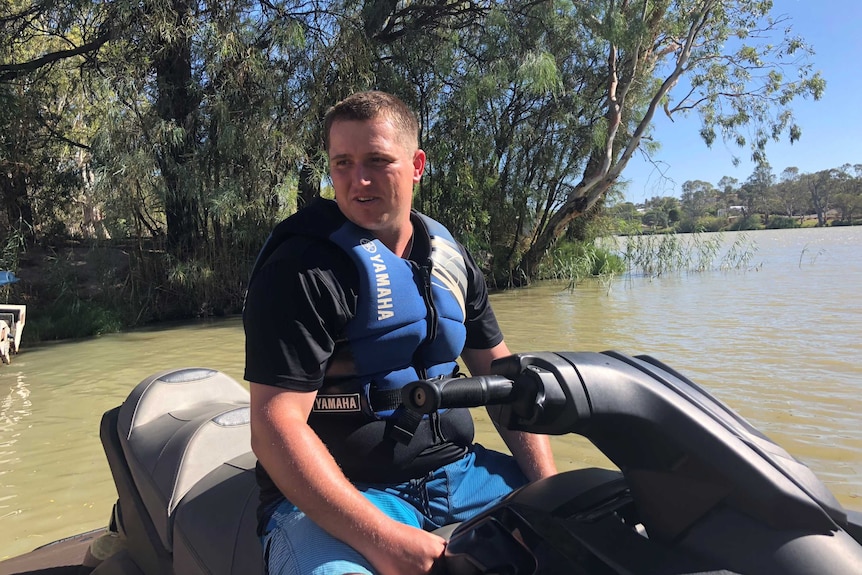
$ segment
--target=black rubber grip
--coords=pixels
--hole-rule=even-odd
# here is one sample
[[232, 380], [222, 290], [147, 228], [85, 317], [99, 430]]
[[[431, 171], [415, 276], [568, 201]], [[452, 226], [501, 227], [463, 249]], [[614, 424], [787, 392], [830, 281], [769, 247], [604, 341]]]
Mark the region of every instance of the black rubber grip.
[[432, 380], [420, 380], [409, 384], [403, 388], [402, 396], [405, 406], [412, 410], [420, 413], [427, 414], [443, 408], [474, 407], [504, 403], [511, 398], [513, 382], [502, 376], [489, 375], [464, 378], [451, 378]]

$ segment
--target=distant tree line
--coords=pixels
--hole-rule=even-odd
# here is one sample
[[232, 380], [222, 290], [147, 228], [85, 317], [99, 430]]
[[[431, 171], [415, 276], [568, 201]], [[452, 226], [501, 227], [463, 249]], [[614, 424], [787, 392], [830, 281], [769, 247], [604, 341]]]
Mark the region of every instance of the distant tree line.
[[609, 214], [629, 224], [627, 229], [636, 233], [642, 229], [687, 232], [800, 227], [810, 222], [816, 226], [862, 224], [862, 164], [846, 164], [840, 167], [811, 173], [801, 173], [797, 167], [787, 167], [777, 178], [767, 162], [757, 167], [746, 181], [742, 182], [730, 177], [724, 177], [715, 185], [701, 180], [685, 181], [680, 197], [654, 197], [639, 205], [628, 202], [618, 202], [608, 210]]
[[53, 249], [74, 240], [123, 246], [130, 259], [126, 275], [104, 280], [120, 289], [126, 324], [189, 315], [239, 311], [250, 265], [272, 226], [326, 188], [326, 160], [321, 151], [321, 118], [327, 107], [356, 89], [382, 89], [398, 94], [419, 113], [430, 165], [417, 191], [416, 207], [447, 224], [476, 255], [494, 286], [520, 285], [536, 278], [542, 259], [571, 226], [603, 202], [634, 153], [649, 153], [660, 136], [651, 129], [654, 114], [699, 113], [704, 141], [732, 141], [761, 163], [768, 140], [801, 136], [789, 107], [797, 96], [820, 98], [826, 84], [810, 64], [811, 49], [791, 31], [787, 17], [773, 13], [771, 0], [588, 0], [584, 1], [514, 0], [329, 0], [7, 0], [0, 11], [0, 266], [14, 269], [21, 254], [34, 247]]

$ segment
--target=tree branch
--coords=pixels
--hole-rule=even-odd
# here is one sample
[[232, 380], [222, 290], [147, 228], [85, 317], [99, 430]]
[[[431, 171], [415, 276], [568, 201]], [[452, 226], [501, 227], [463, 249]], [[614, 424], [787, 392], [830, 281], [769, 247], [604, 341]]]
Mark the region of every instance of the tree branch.
[[52, 52], [30, 61], [19, 63], [0, 65], [0, 82], [7, 82], [34, 71], [42, 67], [63, 59], [93, 52], [99, 49], [112, 38], [112, 32], [105, 32], [93, 40], [74, 48]]

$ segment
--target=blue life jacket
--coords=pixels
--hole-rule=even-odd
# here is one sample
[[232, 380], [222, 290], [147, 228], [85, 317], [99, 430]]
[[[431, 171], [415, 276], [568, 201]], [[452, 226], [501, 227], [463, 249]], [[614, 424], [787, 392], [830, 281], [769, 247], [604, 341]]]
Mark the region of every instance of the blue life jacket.
[[423, 264], [404, 259], [393, 253], [369, 232], [346, 219], [332, 202], [323, 201], [306, 209], [300, 218], [289, 218], [276, 228], [259, 256], [255, 272], [287, 235], [308, 235], [329, 241], [347, 253], [357, 269], [360, 283], [354, 318], [346, 326], [346, 343], [352, 363], [352, 372], [348, 377], [327, 378], [319, 391], [309, 421], [313, 428], [325, 427], [327, 419], [334, 416], [349, 417], [358, 426], [371, 421], [395, 420], [395, 439], [408, 444], [418, 423], [405, 413], [400, 400], [400, 388], [415, 380], [450, 375], [457, 370], [456, 360], [463, 348], [465, 341], [467, 275], [465, 262], [458, 245], [446, 228], [429, 217], [413, 212], [414, 234], [425, 236], [431, 247], [430, 258]]
[[[360, 286], [355, 316], [348, 324], [346, 333], [355, 369], [355, 381], [363, 387], [363, 393], [377, 417], [389, 417], [400, 400], [385, 401], [386, 391], [400, 390], [404, 385], [421, 378], [431, 378], [453, 374], [465, 341], [465, 304], [467, 281], [464, 259], [455, 241], [443, 226], [430, 218], [417, 213], [418, 220], [426, 229], [414, 224], [416, 233], [427, 233], [430, 239], [431, 257], [424, 266], [399, 257], [387, 248], [369, 232], [347, 221], [328, 238], [347, 252], [359, 270]], [[325, 384], [319, 395], [324, 397], [328, 391]]]

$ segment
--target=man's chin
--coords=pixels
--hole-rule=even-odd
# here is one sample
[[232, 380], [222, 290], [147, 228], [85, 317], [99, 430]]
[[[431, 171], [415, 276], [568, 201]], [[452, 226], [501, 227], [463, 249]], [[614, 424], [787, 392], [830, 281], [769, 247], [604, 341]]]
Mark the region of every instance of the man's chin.
[[350, 221], [358, 226], [370, 231], [374, 232], [388, 228], [387, 227], [387, 218], [378, 215], [370, 214], [356, 213], [355, 211], [349, 214], [345, 214]]

